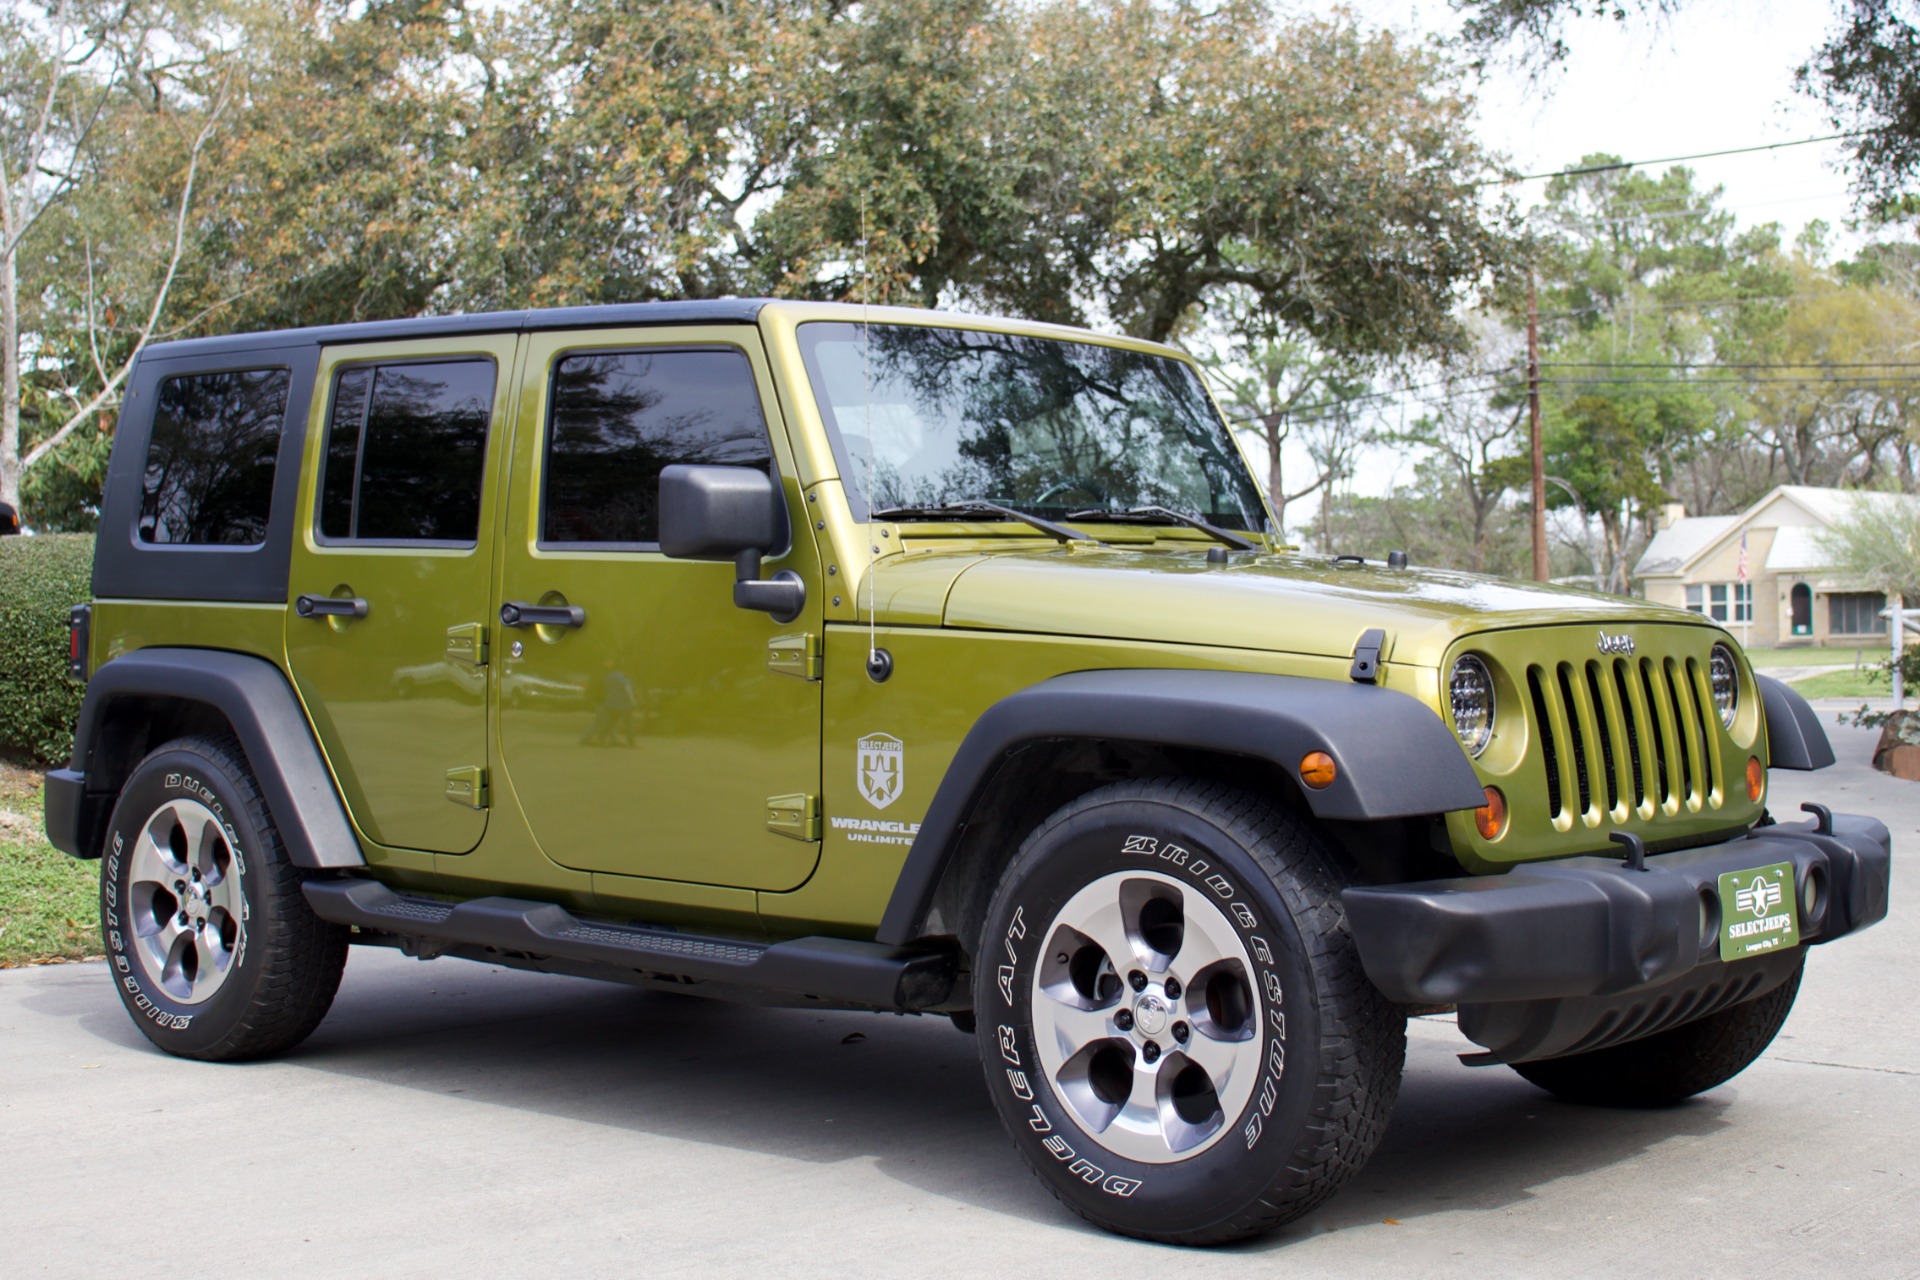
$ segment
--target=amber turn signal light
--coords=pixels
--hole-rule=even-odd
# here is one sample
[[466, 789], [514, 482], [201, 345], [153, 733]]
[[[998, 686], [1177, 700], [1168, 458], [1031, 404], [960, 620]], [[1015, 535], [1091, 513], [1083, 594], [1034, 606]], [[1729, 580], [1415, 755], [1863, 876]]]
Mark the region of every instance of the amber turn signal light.
[[1498, 840], [1504, 833], [1508, 822], [1508, 809], [1504, 796], [1497, 788], [1489, 786], [1484, 789], [1486, 804], [1474, 811], [1474, 818], [1479, 834], [1488, 841]]
[[1765, 784], [1765, 771], [1756, 757], [1750, 757], [1746, 765], [1745, 774], [1747, 793], [1751, 801], [1758, 801], [1763, 793]]
[[1332, 784], [1338, 774], [1335, 763], [1330, 755], [1322, 751], [1313, 751], [1303, 757], [1300, 764], [1300, 775], [1304, 783], [1309, 787], [1316, 790], [1323, 789]]

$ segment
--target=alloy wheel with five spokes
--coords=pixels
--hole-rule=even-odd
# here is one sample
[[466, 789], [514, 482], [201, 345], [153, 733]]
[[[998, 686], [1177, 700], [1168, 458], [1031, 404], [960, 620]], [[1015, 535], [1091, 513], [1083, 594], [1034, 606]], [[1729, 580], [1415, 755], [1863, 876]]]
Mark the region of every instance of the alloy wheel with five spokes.
[[1064, 904], [1051, 924], [1033, 980], [1032, 1013], [1037, 1057], [1048, 1079], [1083, 1127], [1111, 1152], [1147, 1164], [1165, 1163], [1197, 1153], [1218, 1140], [1255, 1089], [1263, 1050], [1249, 955], [1224, 913], [1201, 894], [1164, 874], [1143, 871], [1113, 873], [1089, 883]]
[[222, 822], [204, 803], [185, 798], [167, 801], [153, 812], [134, 841], [128, 874], [130, 918], [136, 959], [152, 983], [181, 1005], [197, 1005], [211, 998], [226, 980], [245, 942], [245, 929], [240, 866]]

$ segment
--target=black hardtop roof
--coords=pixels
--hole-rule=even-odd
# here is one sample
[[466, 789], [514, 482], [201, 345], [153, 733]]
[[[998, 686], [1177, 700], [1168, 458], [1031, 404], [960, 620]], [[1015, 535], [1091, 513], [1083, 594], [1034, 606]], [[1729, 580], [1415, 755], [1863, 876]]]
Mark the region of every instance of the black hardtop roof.
[[755, 323], [767, 299], [718, 299], [601, 305], [386, 320], [178, 340], [151, 345], [142, 353], [147, 360], [208, 356], [300, 346], [389, 341], [486, 333], [502, 333], [557, 329], [715, 323]]

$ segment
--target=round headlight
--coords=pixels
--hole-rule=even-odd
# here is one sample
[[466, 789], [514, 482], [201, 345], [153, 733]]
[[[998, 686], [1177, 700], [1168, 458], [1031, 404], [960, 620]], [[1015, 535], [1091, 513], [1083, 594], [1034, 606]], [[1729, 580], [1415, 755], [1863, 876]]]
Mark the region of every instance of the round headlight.
[[1711, 650], [1709, 668], [1712, 696], [1723, 726], [1730, 728], [1738, 705], [1739, 688], [1737, 663], [1731, 649], [1726, 644], [1715, 644]]
[[1449, 682], [1450, 712], [1456, 733], [1463, 746], [1471, 756], [1478, 757], [1486, 748], [1492, 737], [1495, 708], [1495, 697], [1492, 677], [1484, 661], [1470, 653], [1458, 659], [1452, 669]]

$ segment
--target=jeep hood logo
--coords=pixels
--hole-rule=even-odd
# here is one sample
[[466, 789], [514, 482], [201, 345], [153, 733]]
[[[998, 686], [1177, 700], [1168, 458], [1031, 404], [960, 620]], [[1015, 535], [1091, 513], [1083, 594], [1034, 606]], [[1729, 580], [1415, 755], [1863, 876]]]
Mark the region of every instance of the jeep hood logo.
[[1600, 631], [1598, 639], [1597, 649], [1604, 654], [1631, 655], [1635, 650], [1635, 639], [1629, 634], [1608, 635], [1605, 631]]
[[884, 809], [899, 797], [903, 785], [904, 769], [904, 749], [902, 741], [888, 734], [874, 734], [857, 740], [857, 785], [862, 797], [876, 809]]

